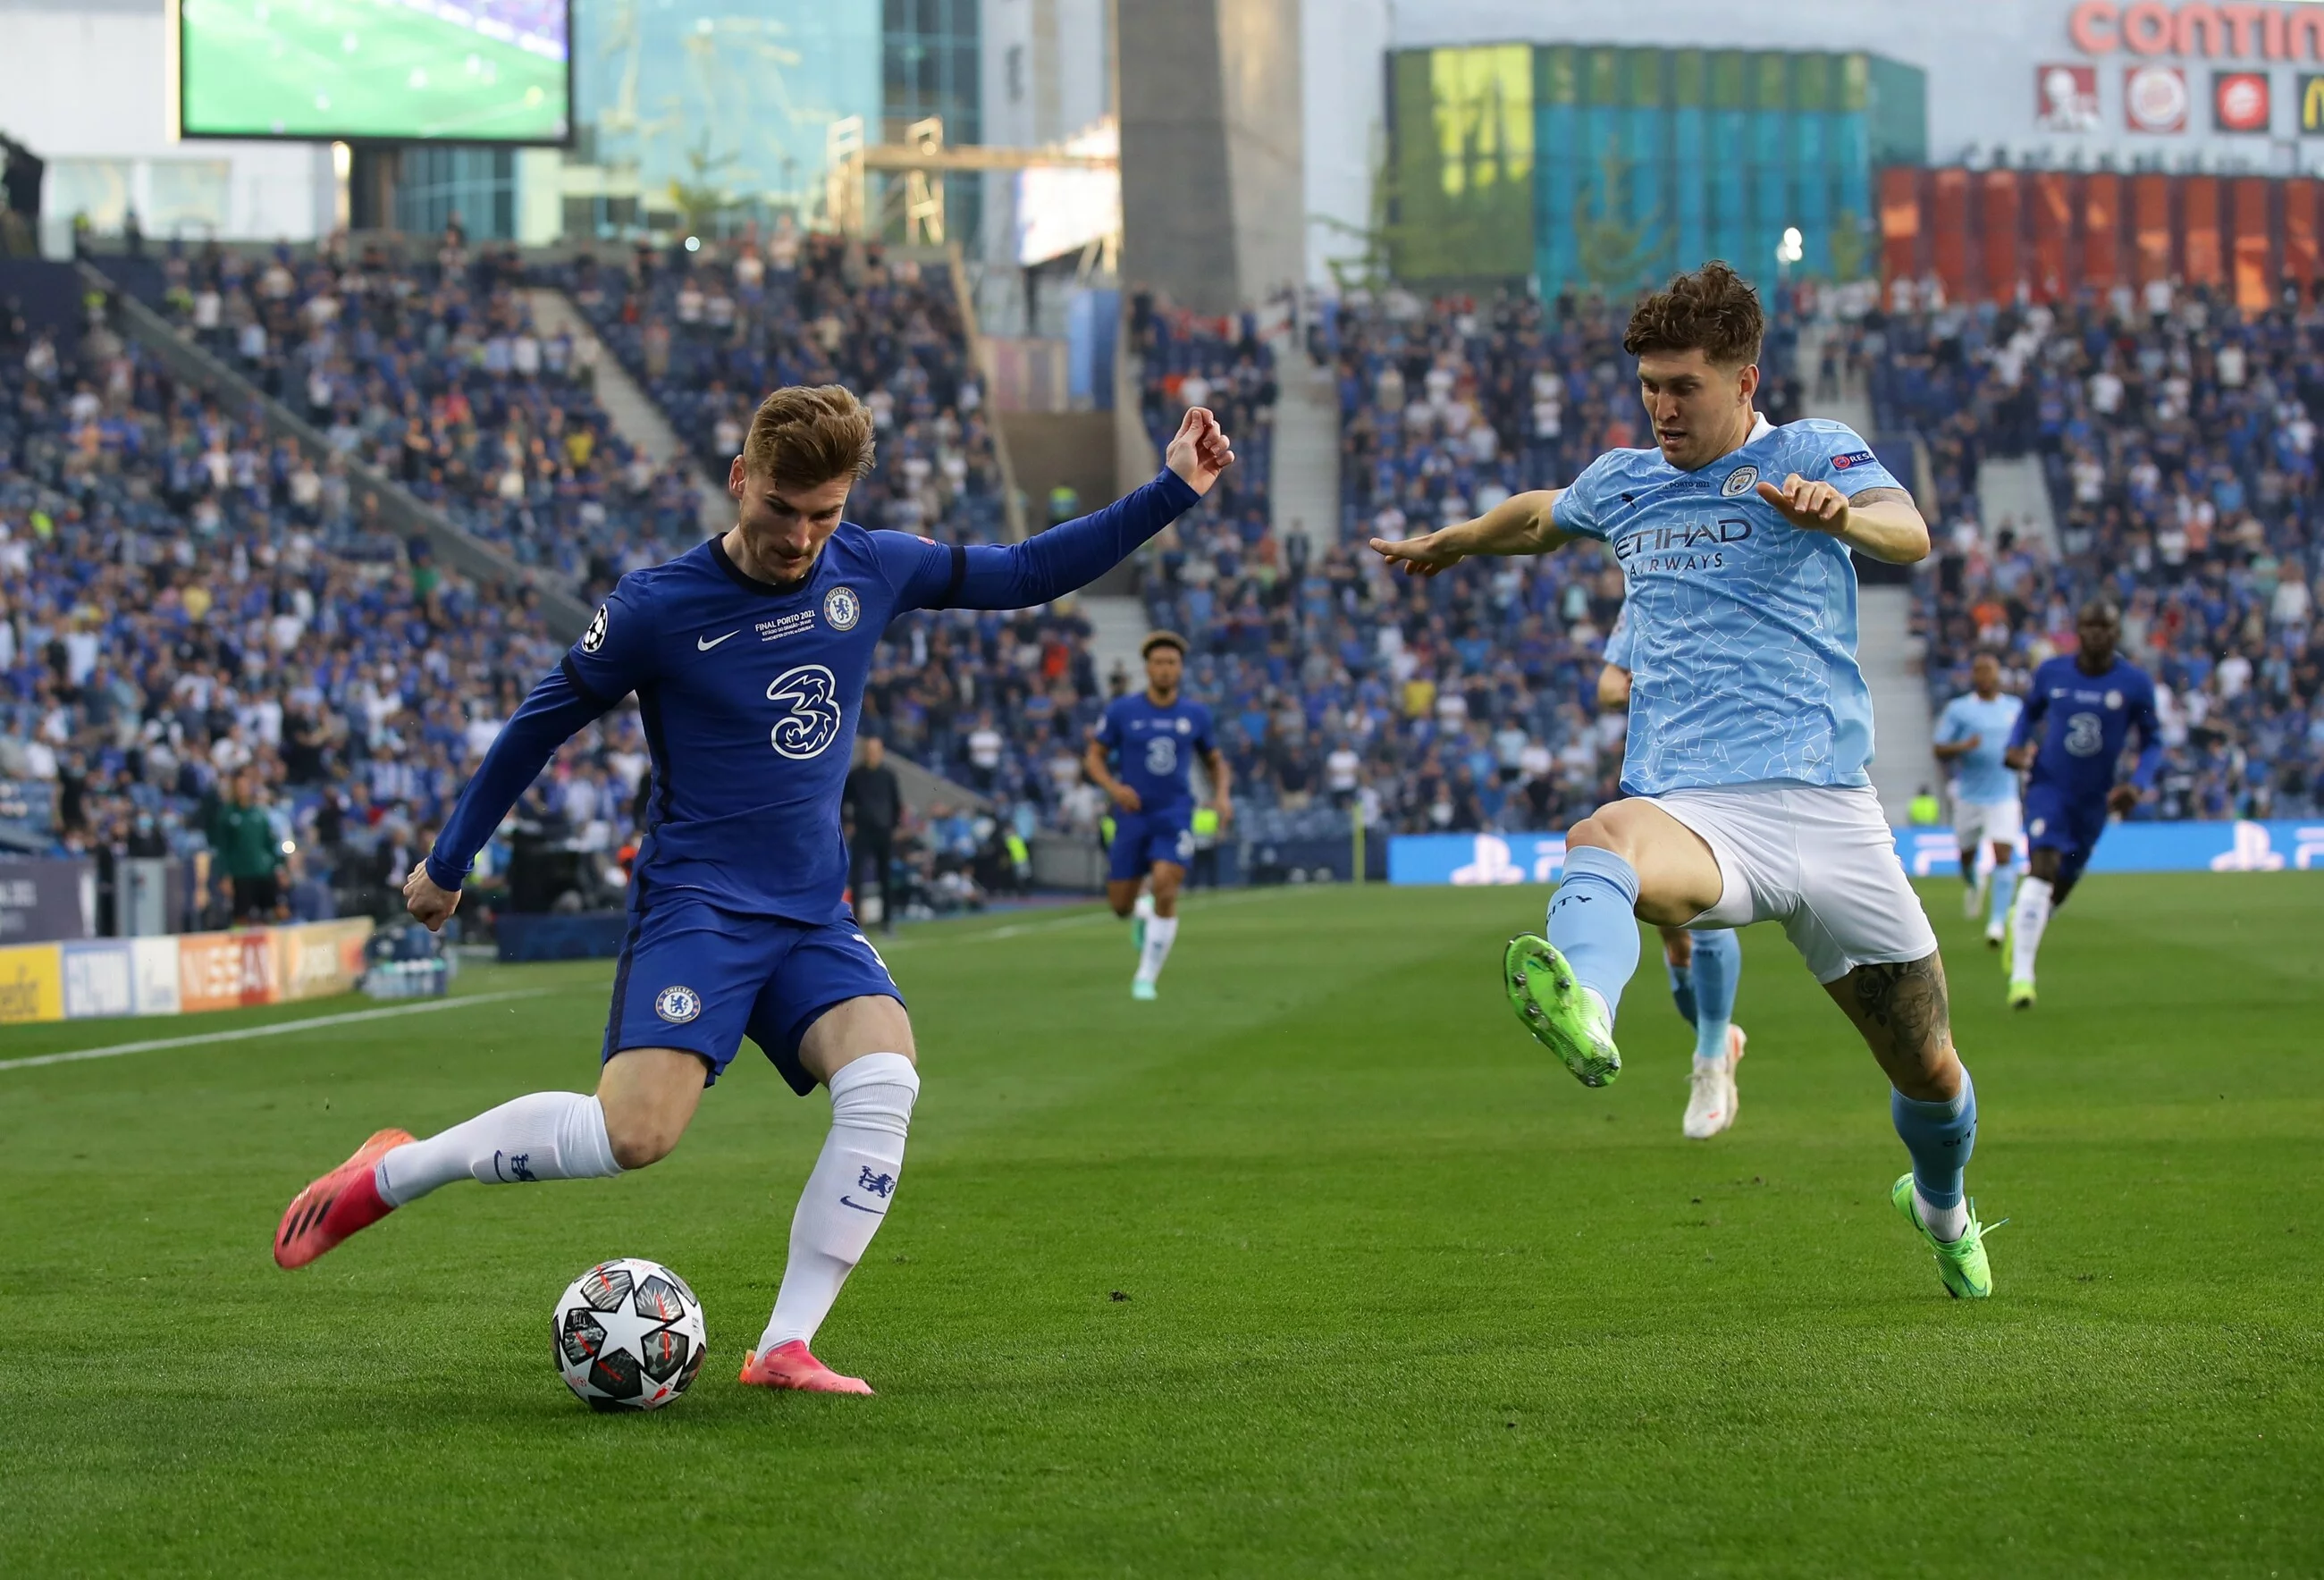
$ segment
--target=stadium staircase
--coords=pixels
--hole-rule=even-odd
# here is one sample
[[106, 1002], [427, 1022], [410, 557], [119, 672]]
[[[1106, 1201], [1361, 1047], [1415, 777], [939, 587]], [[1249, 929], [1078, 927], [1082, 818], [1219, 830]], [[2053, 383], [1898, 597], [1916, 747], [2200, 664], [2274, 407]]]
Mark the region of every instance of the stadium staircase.
[[1272, 532], [1285, 543], [1295, 534], [1306, 537], [1312, 563], [1319, 564], [1339, 539], [1341, 528], [1341, 433], [1337, 386], [1329, 366], [1318, 366], [1307, 356], [1295, 324], [1286, 326], [1271, 342], [1279, 391], [1275, 409], [1270, 485]]
[[594, 393], [619, 437], [661, 465], [676, 458], [695, 474], [695, 488], [700, 499], [700, 520], [706, 535], [721, 531], [733, 523], [733, 515], [729, 498], [717, 481], [703, 474], [688, 446], [683, 443], [666, 417], [597, 335], [586, 318], [561, 289], [536, 286], [528, 292], [535, 326], [545, 335], [568, 335], [577, 348], [586, 344], [594, 359]]
[[2007, 457], [1987, 456], [1979, 461], [1977, 487], [1980, 519], [1989, 535], [2006, 527], [2014, 528], [2020, 538], [2032, 538], [2052, 556], [2060, 550], [2052, 501], [2039, 455], [2030, 454]]
[[[1905, 823], [1911, 797], [1923, 785], [1935, 786], [1941, 779], [1932, 754], [1932, 722], [1923, 673], [1923, 642], [1910, 631], [1911, 589], [1908, 583], [1867, 583], [1860, 587], [1858, 660], [1870, 693], [1875, 721], [1876, 757], [1869, 770], [1884, 809], [1894, 825]], [[1861, 380], [1843, 375], [1839, 390], [1816, 390], [1815, 375], [1827, 324], [1813, 320], [1802, 326], [1796, 364], [1805, 415], [1845, 422], [1858, 433], [1871, 436], [1877, 426], [1868, 390]]]
[[[590, 611], [562, 584], [523, 566], [500, 550], [475, 538], [375, 467], [349, 457], [348, 473], [361, 491], [376, 498], [386, 522], [403, 537], [424, 537], [446, 565], [487, 587], [531, 586], [537, 594], [544, 620], [559, 637], [576, 638], [588, 623]], [[86, 262], [78, 264], [83, 280], [108, 298], [115, 326], [128, 338], [147, 349], [175, 374], [206, 389], [233, 409], [259, 410], [271, 436], [290, 439], [319, 462], [333, 454], [324, 434], [190, 339], [180, 335], [167, 321], [102, 271]]]

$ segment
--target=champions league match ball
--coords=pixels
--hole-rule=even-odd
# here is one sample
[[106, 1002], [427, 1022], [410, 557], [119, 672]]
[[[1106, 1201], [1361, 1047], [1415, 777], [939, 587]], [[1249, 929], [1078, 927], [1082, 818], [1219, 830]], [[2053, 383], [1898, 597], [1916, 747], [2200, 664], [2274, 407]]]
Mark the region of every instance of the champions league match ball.
[[598, 1411], [654, 1410], [678, 1399], [696, 1378], [704, 1359], [706, 1324], [702, 1305], [682, 1279], [667, 1268], [644, 1259], [619, 1258], [595, 1265], [567, 1287], [553, 1313], [553, 1341], [560, 1375], [575, 1394]]

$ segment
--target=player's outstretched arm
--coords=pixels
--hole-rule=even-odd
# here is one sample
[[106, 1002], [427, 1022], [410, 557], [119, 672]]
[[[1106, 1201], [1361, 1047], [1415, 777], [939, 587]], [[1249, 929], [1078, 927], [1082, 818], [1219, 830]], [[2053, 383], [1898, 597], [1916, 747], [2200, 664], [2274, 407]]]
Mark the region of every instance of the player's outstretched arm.
[[1841, 539], [1856, 550], [1885, 563], [1909, 565], [1926, 557], [1931, 547], [1928, 527], [1905, 490], [1876, 486], [1849, 497], [1827, 482], [1811, 480], [1793, 473], [1780, 487], [1765, 480], [1757, 484], [1757, 494], [1800, 529], [1827, 533]]
[[901, 534], [876, 534], [899, 593], [898, 608], [964, 608], [1003, 610], [1038, 606], [1087, 585], [1124, 560], [1204, 496], [1235, 459], [1230, 440], [1208, 409], [1190, 408], [1167, 453], [1167, 465], [1155, 479], [1099, 510], [1008, 546], [938, 545]]
[[456, 910], [462, 885], [475, 856], [521, 795], [565, 741], [606, 710], [604, 704], [582, 691], [562, 666], [540, 682], [498, 736], [467, 784], [432, 850], [407, 877], [403, 890], [410, 914], [434, 932]]
[[1572, 539], [1554, 523], [1554, 506], [1564, 490], [1552, 489], [1515, 494], [1479, 518], [1405, 540], [1370, 539], [1370, 546], [1392, 565], [1413, 576], [1432, 576], [1467, 557], [1480, 556], [1514, 556], [1545, 554]]

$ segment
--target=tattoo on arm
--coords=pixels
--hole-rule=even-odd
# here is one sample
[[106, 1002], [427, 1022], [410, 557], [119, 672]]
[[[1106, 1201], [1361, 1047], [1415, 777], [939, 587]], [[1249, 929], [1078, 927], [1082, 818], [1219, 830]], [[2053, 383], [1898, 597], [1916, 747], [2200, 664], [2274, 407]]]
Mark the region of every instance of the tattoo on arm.
[[1913, 498], [1909, 491], [1902, 488], [1877, 487], [1860, 491], [1848, 498], [1851, 509], [1893, 502], [1913, 503]]
[[1914, 961], [1861, 965], [1849, 974], [1857, 1008], [1865, 1024], [1884, 1030], [1899, 1053], [1944, 1043], [1949, 1035], [1949, 1002], [1940, 956], [1934, 953]]

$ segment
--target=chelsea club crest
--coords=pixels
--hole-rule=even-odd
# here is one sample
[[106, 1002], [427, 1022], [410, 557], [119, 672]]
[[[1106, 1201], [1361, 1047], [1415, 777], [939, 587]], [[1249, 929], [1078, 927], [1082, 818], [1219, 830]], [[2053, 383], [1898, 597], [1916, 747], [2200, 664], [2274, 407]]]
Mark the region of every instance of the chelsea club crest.
[[690, 988], [683, 986], [673, 986], [663, 990], [657, 996], [654, 1005], [655, 1011], [659, 1017], [671, 1024], [685, 1024], [697, 1017], [703, 1006], [699, 995]]
[[823, 612], [827, 622], [834, 630], [844, 632], [852, 629], [859, 621], [862, 612], [861, 600], [852, 588], [844, 585], [830, 589], [823, 602]]

